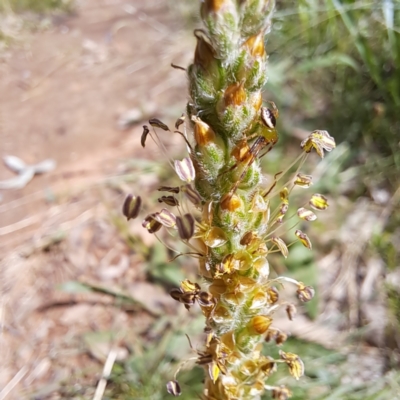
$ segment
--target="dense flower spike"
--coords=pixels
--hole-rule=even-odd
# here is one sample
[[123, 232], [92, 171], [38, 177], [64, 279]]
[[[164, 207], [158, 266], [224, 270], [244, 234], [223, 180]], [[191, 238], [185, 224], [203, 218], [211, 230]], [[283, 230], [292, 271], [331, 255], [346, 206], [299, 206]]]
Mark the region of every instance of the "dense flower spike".
[[[199, 259], [199, 272], [202, 278], [202, 285], [185, 280], [169, 294], [189, 311], [193, 306], [200, 307], [205, 319], [205, 330], [207, 337], [203, 348], [198, 350], [196, 362], [205, 369], [205, 383], [202, 400], [241, 400], [258, 399], [267, 390], [272, 398], [284, 400], [291, 397], [290, 389], [268, 385], [268, 378], [281, 364], [286, 364], [291, 375], [298, 380], [304, 373], [304, 365], [298, 355], [281, 351], [279, 360], [262, 355], [261, 350], [264, 342], [270, 342], [280, 346], [287, 340], [287, 334], [273, 327], [274, 311], [283, 307], [291, 321], [296, 313], [295, 305], [280, 299], [278, 290], [285, 282], [295, 286], [292, 295], [302, 302], [310, 301], [314, 295], [314, 288], [286, 277], [270, 277], [269, 254], [278, 252], [286, 258], [292, 245], [302, 245], [311, 250], [311, 241], [303, 231], [296, 229], [295, 234], [298, 240], [288, 244], [285, 237], [287, 222], [295, 220], [303, 226], [317, 218], [315, 212], [303, 207], [291, 209], [290, 196], [296, 188], [309, 188], [312, 184], [312, 176], [301, 173], [300, 168], [313, 148], [321, 158], [335, 147], [335, 140], [324, 130], [315, 130], [299, 145], [304, 152], [298, 159], [299, 166], [293, 177], [286, 176], [294, 163], [289, 163], [287, 171], [278, 171], [266, 185], [261, 171], [260, 159], [270, 151], [278, 141], [278, 109], [273, 102], [263, 105], [261, 91], [267, 80], [267, 56], [264, 44], [264, 36], [269, 30], [274, 0], [202, 0], [201, 15], [205, 29], [196, 29], [194, 33], [197, 40], [193, 63], [186, 69], [189, 80], [190, 101], [187, 106], [187, 113], [176, 120], [175, 127], [186, 143], [189, 155], [181, 160], [174, 161], [174, 169], [181, 181], [180, 186], [157, 189], [174, 195], [161, 196], [158, 201], [173, 208], [174, 214], [165, 208], [146, 217], [142, 225], [152, 234], [163, 228], [169, 230], [172, 236], [183, 241], [190, 250], [188, 254]], [[327, 199], [322, 194], [313, 194], [308, 205], [318, 212], [328, 207]], [[130, 197], [124, 205], [124, 215], [128, 218], [137, 214], [140, 201]], [[169, 126], [154, 118], [148, 121], [155, 134], [158, 129], [171, 133]], [[175, 376], [167, 385], [168, 392], [176, 397], [181, 393]], [[145, 124], [141, 141], [144, 148], [149, 129]]]

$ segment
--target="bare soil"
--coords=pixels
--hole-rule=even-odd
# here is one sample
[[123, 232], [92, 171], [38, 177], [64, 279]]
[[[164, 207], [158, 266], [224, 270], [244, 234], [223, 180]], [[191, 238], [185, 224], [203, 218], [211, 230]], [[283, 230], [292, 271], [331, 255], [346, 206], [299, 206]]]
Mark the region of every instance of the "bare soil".
[[[0, 57], [0, 155], [16, 155], [29, 164], [52, 158], [58, 164], [54, 171], [36, 177], [22, 189], [1, 191], [0, 208], [0, 322], [0, 399], [47, 398], [61, 398], [63, 382], [72, 380], [79, 392], [79, 381], [95, 387], [109, 349], [102, 344], [98, 350], [87, 351], [84, 334], [99, 331], [121, 332], [113, 342], [118, 344], [118, 358], [127, 357], [125, 343], [146, 329], [151, 320], [149, 312], [136, 310], [133, 314], [111, 306], [109, 297], [99, 294], [69, 294], [58, 290], [58, 285], [68, 281], [79, 280], [114, 288], [133, 290], [131, 286], [144, 284], [144, 274], [140, 257], [128, 247], [113, 219], [119, 217], [119, 208], [127, 191], [144, 191], [156, 182], [156, 177], [150, 174], [134, 178], [135, 183], [127, 185], [122, 179], [110, 189], [113, 178], [131, 173], [137, 159], [161, 157], [154, 146], [145, 152], [140, 146], [141, 125], [150, 115], [165, 118], [167, 123], [175, 120], [184, 109], [186, 100], [186, 81], [183, 71], [170, 68], [171, 62], [186, 66], [190, 61], [193, 42], [182, 34], [183, 24], [174, 14], [176, 5], [168, 7], [165, 2], [86, 0], [77, 3], [74, 14], [52, 17], [46, 29], [20, 28]], [[15, 176], [5, 167], [0, 167], [0, 181]], [[165, 138], [177, 153], [181, 147], [177, 138]], [[158, 293], [162, 307], [172, 307], [167, 296]], [[123, 120], [130, 112], [134, 117], [134, 123], [127, 127]], [[25, 21], [23, 16], [10, 16], [17, 21]], [[144, 243], [152, 239], [143, 236]]]

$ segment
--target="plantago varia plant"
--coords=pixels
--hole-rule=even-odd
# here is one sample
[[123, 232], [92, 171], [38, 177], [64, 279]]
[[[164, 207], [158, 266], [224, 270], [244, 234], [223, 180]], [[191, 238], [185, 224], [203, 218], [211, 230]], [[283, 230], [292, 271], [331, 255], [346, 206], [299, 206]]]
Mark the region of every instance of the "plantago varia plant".
[[[188, 255], [198, 258], [201, 279], [198, 284], [185, 279], [179, 287], [171, 292], [171, 296], [189, 310], [196, 302], [205, 316], [206, 339], [203, 348], [197, 350], [196, 362], [205, 368], [205, 384], [202, 396], [204, 400], [233, 400], [258, 399], [266, 391], [270, 391], [273, 399], [287, 399], [292, 395], [287, 387], [275, 387], [268, 384], [268, 377], [283, 363], [291, 375], [298, 379], [304, 374], [304, 365], [298, 355], [281, 350], [278, 359], [262, 354], [263, 342], [268, 341], [281, 345], [286, 339], [286, 334], [273, 327], [274, 313], [281, 308], [285, 309], [289, 318], [293, 318], [296, 310], [295, 305], [280, 301], [278, 290], [285, 284], [289, 284], [300, 302], [310, 301], [315, 293], [313, 288], [290, 278], [279, 276], [271, 277], [268, 259], [271, 253], [280, 252], [286, 258], [290, 248], [282, 236], [301, 221], [313, 221], [318, 217], [310, 208], [323, 211], [328, 206], [326, 198], [320, 194], [312, 195], [308, 204], [289, 212], [289, 196], [295, 187], [306, 188], [312, 184], [312, 177], [301, 172], [301, 168], [308, 154], [314, 149], [322, 159], [325, 151], [331, 151], [335, 146], [334, 139], [325, 131], [314, 131], [301, 144], [302, 151], [298, 159], [268, 182], [262, 175], [259, 159], [269, 152], [278, 140], [276, 125], [278, 110], [273, 102], [263, 105], [261, 91], [267, 80], [266, 67], [267, 58], [263, 39], [269, 28], [274, 4], [272, 0], [204, 0], [201, 5], [201, 14], [205, 27], [194, 31], [197, 42], [193, 64], [187, 68], [190, 97], [186, 113], [176, 121], [174, 133], [182, 135], [189, 153], [181, 160], [174, 161], [173, 168], [182, 182], [180, 186], [159, 188], [166, 193], [158, 200], [166, 205], [162, 210], [145, 217], [142, 225], [152, 234], [164, 227], [188, 246]], [[148, 134], [158, 141], [157, 131], [172, 134], [169, 127], [157, 119], [151, 119], [144, 127], [141, 143], [144, 147]], [[141, 201], [139, 197], [128, 196], [122, 208], [127, 219], [138, 216]], [[168, 392], [177, 396], [181, 393], [176, 377], [166, 385]], [[311, 242], [305, 233], [297, 229], [294, 234], [304, 246], [311, 249]]]

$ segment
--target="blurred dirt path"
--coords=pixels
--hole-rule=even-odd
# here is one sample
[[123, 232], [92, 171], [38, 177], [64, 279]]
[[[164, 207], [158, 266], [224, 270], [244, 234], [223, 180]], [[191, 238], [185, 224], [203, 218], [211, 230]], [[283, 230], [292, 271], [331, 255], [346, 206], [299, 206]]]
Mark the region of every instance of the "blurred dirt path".
[[[92, 380], [103, 367], [79, 350], [79, 335], [84, 332], [116, 328], [122, 331], [133, 324], [128, 316], [92, 299], [93, 305], [76, 303], [76, 297], [67, 297], [67, 306], [41, 309], [44, 305], [60, 299], [54, 293], [56, 284], [84, 275], [90, 279], [104, 279], [109, 283], [139, 279], [140, 272], [127, 271], [128, 266], [138, 262], [113, 227], [103, 221], [108, 205], [101, 204], [98, 191], [89, 191], [91, 186], [125, 170], [120, 160], [150, 157], [158, 158], [154, 151], [143, 152], [139, 144], [142, 122], [150, 116], [164, 117], [169, 123], [179, 117], [185, 106], [187, 88], [184, 72], [170, 68], [170, 62], [186, 66], [189, 62], [194, 41], [191, 36], [182, 34], [182, 23], [174, 14], [174, 6], [157, 0], [149, 1], [87, 0], [78, 2], [74, 15], [54, 18], [50, 28], [30, 34], [25, 33], [0, 56], [0, 156], [16, 155], [28, 163], [35, 163], [47, 158], [53, 158], [58, 164], [53, 172], [36, 177], [24, 189], [1, 191], [0, 216], [0, 399], [28, 399], [33, 390], [44, 387], [43, 400], [55, 385], [77, 372], [84, 378], [90, 366], [96, 366], [88, 375]], [[132, 128], [121, 130], [121, 119], [130, 109], [137, 116]], [[69, 238], [60, 245], [58, 240], [47, 242], [48, 235], [66, 227]], [[13, 173], [0, 165], [0, 180], [11, 178]]]
[[[28, 197], [33, 193], [43, 201], [52, 196], [55, 185], [61, 186], [65, 189], [76, 186], [75, 178], [86, 176], [86, 180], [93, 182], [102, 175], [112, 173], [111, 162], [117, 158], [138, 154], [140, 129], [138, 123], [134, 141], [130, 132], [120, 130], [118, 120], [129, 110], [133, 110], [139, 123], [150, 115], [161, 116], [169, 113], [171, 120], [179, 116], [185, 104], [186, 92], [186, 82], [183, 71], [175, 70], [170, 67], [171, 62], [187, 64], [190, 58], [187, 49], [191, 47], [191, 37], [182, 40], [181, 26], [165, 3], [157, 1], [105, 1], [88, 0], [78, 3], [76, 15], [54, 19], [54, 25], [50, 29], [24, 37], [23, 41], [10, 49], [0, 65], [0, 156], [16, 155], [28, 163], [35, 163], [47, 158], [54, 158], [58, 165], [53, 173], [35, 178], [24, 190], [1, 191], [3, 199], [0, 206], [0, 242], [14, 244], [14, 235], [8, 236], [6, 240], [3, 236], [16, 232], [18, 236], [30, 231], [23, 226], [33, 227], [31, 223], [43, 208]], [[8, 169], [0, 165], [0, 180], [15, 176]], [[13, 207], [25, 198], [27, 202], [22, 207]], [[21, 222], [30, 217], [32, 221]]]

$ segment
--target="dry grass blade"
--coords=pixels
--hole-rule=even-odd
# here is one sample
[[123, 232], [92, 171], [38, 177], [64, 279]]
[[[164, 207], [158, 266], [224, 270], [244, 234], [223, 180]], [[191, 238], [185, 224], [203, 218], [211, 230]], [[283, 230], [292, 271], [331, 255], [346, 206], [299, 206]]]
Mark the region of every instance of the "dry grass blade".
[[19, 383], [22, 380], [29, 370], [28, 366], [23, 366], [18, 372], [12, 379], [3, 389], [0, 393], [0, 400], [5, 400], [7, 397], [12, 391]]
[[110, 375], [117, 356], [117, 351], [113, 348], [108, 354], [103, 370], [101, 379], [99, 381], [94, 395], [93, 400], [101, 400], [103, 397], [105, 389], [106, 389], [107, 381]]

